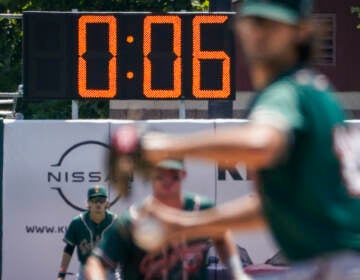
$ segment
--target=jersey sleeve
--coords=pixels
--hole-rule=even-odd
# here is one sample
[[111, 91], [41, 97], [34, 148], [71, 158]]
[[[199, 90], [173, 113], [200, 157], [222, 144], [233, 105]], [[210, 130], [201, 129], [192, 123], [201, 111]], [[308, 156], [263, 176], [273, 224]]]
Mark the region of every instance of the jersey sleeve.
[[198, 210], [203, 210], [211, 208], [213, 208], [215, 205], [213, 201], [206, 197], [200, 196], [200, 209]]
[[262, 93], [255, 105], [252, 109], [249, 118], [252, 121], [259, 123], [267, 124], [275, 127], [282, 131], [287, 132], [295, 130], [301, 130], [305, 125], [305, 121], [301, 112], [301, 108], [297, 91], [298, 89], [294, 85], [289, 82], [280, 82], [272, 85]]
[[127, 252], [129, 252], [129, 240], [128, 238], [130, 234], [129, 229], [128, 231], [129, 224], [121, 215], [111, 226], [108, 231], [104, 234], [103, 238], [94, 250], [92, 254], [97, 257], [106, 265], [114, 269], [116, 268], [118, 264], [124, 264], [124, 261], [127, 260]]
[[77, 227], [76, 225], [77, 221], [75, 217], [71, 222], [65, 234], [63, 241], [68, 244], [72, 246], [76, 246], [77, 242], [77, 235], [76, 237]]
[[185, 193], [184, 196], [185, 201], [185, 205], [184, 210], [189, 211], [195, 211], [208, 209], [214, 207], [215, 205], [213, 201], [206, 197], [198, 194], [190, 193]]

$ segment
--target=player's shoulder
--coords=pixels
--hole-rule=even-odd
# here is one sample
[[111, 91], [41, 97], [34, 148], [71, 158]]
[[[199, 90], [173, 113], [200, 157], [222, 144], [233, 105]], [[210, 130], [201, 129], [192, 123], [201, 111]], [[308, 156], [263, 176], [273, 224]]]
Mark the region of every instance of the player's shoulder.
[[297, 99], [301, 96], [311, 96], [320, 92], [328, 94], [333, 92], [333, 88], [327, 76], [312, 68], [300, 67], [281, 75], [265, 88], [263, 89], [260, 100], [267, 100], [267, 98], [277, 98], [283, 100], [290, 100]]
[[143, 206], [146, 200], [145, 198], [143, 201], [131, 204], [129, 207], [118, 215], [117, 214], [116, 220], [116, 224], [119, 225], [127, 225], [131, 223], [137, 216], [139, 211]]
[[82, 212], [72, 218], [71, 222], [74, 223], [78, 223], [85, 219], [87, 215], [88, 211], [83, 211], [85, 212]]
[[259, 100], [268, 100], [269, 98], [273, 99], [274, 98], [294, 98], [296, 92], [300, 89], [297, 84], [297, 83], [294, 78], [294, 75], [282, 75], [273, 81], [261, 91], [259, 97], [258, 95]]
[[296, 88], [303, 90], [305, 89], [319, 92], [320, 91], [329, 92], [333, 91], [333, 87], [330, 81], [326, 75], [313, 68], [299, 68], [290, 75], [288, 81]]
[[118, 215], [115, 213], [109, 210], [106, 210], [106, 214], [109, 218], [114, 219], [116, 219]]
[[86, 218], [85, 219], [87, 210], [73, 217], [70, 222], [68, 230], [72, 231], [73, 230], [77, 230], [82, 227]]
[[115, 223], [113, 224], [118, 227], [127, 226], [131, 223], [134, 218], [133, 219], [133, 214], [130, 214], [134, 211], [134, 207], [136, 209], [138, 209], [139, 205], [137, 204], [133, 204], [127, 209], [123, 211], [123, 212], [116, 216]]
[[192, 211], [195, 210], [201, 210], [213, 207], [215, 205], [213, 201], [207, 197], [199, 194], [193, 193], [185, 193], [183, 194], [184, 204], [184, 210]]

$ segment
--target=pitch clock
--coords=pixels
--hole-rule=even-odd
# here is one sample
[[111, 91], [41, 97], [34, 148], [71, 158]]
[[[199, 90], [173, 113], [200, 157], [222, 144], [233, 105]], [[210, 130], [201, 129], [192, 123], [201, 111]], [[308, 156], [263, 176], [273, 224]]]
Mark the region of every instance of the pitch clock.
[[234, 49], [231, 28], [232, 13], [202, 13], [180, 12], [156, 14], [144, 12], [25, 12], [23, 16], [24, 35], [23, 48], [24, 65], [23, 70], [24, 97], [28, 99], [186, 99], [233, 99], [235, 94], [234, 75]]

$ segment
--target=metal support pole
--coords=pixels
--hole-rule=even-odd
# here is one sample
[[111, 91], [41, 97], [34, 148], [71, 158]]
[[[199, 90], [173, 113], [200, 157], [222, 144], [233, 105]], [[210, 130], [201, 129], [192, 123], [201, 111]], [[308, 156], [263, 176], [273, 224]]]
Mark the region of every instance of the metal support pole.
[[[78, 119], [79, 117], [79, 101], [77, 100], [72, 100], [72, 119]], [[78, 9], [72, 9], [72, 12], [78, 12]]]
[[72, 100], [72, 119], [78, 119], [79, 117], [79, 104], [78, 100]]
[[186, 119], [186, 111], [185, 100], [181, 99], [180, 101], [179, 99], [179, 119]]

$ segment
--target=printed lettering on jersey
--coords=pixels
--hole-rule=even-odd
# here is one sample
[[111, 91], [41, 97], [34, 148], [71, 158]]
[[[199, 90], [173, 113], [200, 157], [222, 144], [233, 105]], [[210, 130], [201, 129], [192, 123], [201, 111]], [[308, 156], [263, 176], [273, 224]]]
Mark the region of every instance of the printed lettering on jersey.
[[87, 255], [91, 251], [93, 247], [92, 242], [87, 241], [89, 240], [84, 239], [79, 243], [79, 247], [78, 245], [80, 251], [82, 255]]
[[169, 250], [160, 254], [147, 254], [142, 260], [139, 268], [141, 273], [145, 275], [145, 279], [151, 279], [163, 276], [169, 272], [173, 269], [181, 262], [181, 275], [178, 276], [184, 277], [186, 275], [190, 275], [196, 273], [200, 270], [205, 257], [205, 253], [209, 246], [207, 242], [197, 242], [194, 244], [180, 244], [172, 246]]
[[360, 129], [353, 127], [337, 126], [334, 131], [334, 145], [335, 151], [338, 157], [340, 162], [343, 179], [346, 186], [350, 195], [356, 197], [360, 197]]

